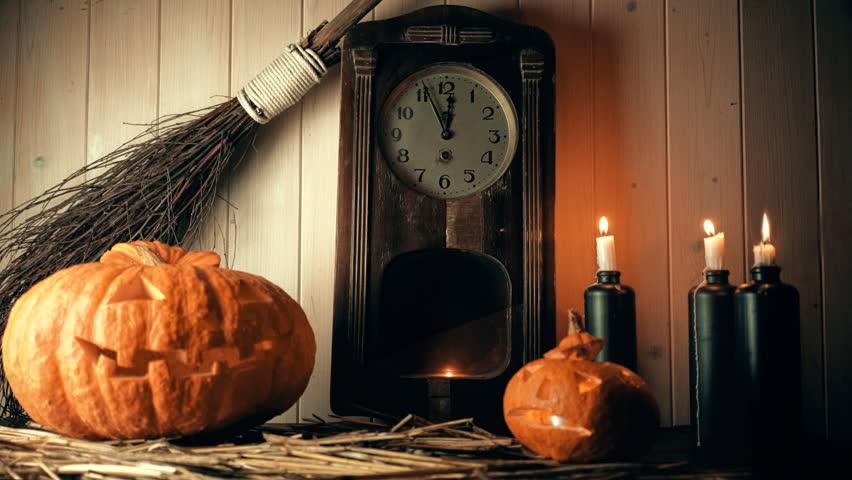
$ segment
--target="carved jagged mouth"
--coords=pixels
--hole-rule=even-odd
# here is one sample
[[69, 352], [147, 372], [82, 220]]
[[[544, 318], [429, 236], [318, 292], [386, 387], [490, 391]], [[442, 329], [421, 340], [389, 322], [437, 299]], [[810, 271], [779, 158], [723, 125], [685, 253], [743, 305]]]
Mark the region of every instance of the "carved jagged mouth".
[[115, 364], [114, 377], [144, 377], [148, 374], [150, 363], [164, 361], [171, 376], [176, 377], [220, 375], [227, 370], [236, 372], [253, 368], [257, 365], [258, 361], [280, 346], [283, 336], [279, 336], [257, 342], [247, 351], [236, 346], [224, 346], [212, 347], [202, 353], [201, 361], [195, 364], [189, 362], [187, 351], [180, 349], [163, 351], [143, 350], [134, 351], [131, 359], [121, 358], [117, 351], [101, 347], [90, 341], [78, 337], [74, 338], [88, 357], [92, 358], [94, 362], [106, 361]]
[[516, 408], [509, 411], [508, 416], [515, 417], [531, 426], [536, 427], [569, 431], [581, 436], [591, 436], [593, 432], [586, 428], [578, 426], [570, 425], [567, 419], [548, 410], [533, 408]]

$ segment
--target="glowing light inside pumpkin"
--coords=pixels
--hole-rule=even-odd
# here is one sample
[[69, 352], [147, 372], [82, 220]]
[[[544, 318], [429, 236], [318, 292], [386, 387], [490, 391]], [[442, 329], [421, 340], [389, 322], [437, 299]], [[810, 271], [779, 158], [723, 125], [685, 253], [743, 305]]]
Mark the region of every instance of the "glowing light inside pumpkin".
[[711, 220], [707, 219], [705, 219], [703, 226], [704, 226], [704, 230], [707, 236], [710, 237], [715, 235], [715, 229], [714, 225]]
[[608, 221], [607, 217], [603, 216], [602, 216], [599, 221], [599, 231], [601, 236], [603, 236], [607, 235], [608, 231]]
[[593, 431], [583, 427], [570, 425], [568, 419], [562, 416], [556, 414], [549, 410], [534, 408], [516, 408], [509, 411], [508, 416], [516, 418], [534, 428], [542, 428], [549, 429], [553, 428], [561, 430], [570, 431], [581, 436], [591, 436]]

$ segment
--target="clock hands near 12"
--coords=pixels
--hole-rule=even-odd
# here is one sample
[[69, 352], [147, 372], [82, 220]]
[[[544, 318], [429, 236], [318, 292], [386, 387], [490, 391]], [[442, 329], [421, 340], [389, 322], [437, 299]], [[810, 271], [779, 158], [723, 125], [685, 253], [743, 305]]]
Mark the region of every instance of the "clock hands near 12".
[[444, 114], [444, 123], [442, 135], [442, 138], [447, 139], [452, 138], [452, 133], [450, 130], [451, 123], [454, 117], [454, 112], [455, 96], [452, 94], [450, 94], [447, 99], [447, 110]]
[[424, 94], [429, 101], [436, 118], [437, 119], [442, 130], [441, 136], [444, 137], [444, 132], [446, 132], [444, 125], [444, 121], [436, 100], [432, 94], [432, 90], [424, 79], [423, 84]]
[[455, 101], [454, 95], [450, 95], [447, 100], [447, 111], [442, 113], [435, 97], [432, 93], [434, 90], [428, 86], [427, 82], [423, 80], [424, 93], [430, 102], [433, 111], [441, 127], [441, 137], [446, 140], [452, 138], [452, 133], [449, 128], [453, 115], [453, 104]]

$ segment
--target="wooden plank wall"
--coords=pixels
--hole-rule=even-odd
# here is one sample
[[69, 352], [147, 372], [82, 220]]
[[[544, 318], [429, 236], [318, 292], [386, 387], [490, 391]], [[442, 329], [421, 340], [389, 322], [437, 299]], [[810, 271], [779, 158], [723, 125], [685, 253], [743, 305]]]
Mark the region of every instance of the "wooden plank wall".
[[852, 58], [849, 51], [852, 44], [852, 3], [845, 0], [814, 0], [817, 74], [818, 149], [820, 165], [821, 248], [822, 268], [822, 299], [824, 322], [824, 352], [828, 435], [833, 438], [848, 438], [852, 431], [852, 411], [844, 407], [852, 397], [852, 351], [848, 346], [852, 335], [852, 302], [846, 290], [852, 266], [852, 258], [847, 251], [852, 232], [852, 181], [852, 142], [849, 135], [852, 118]]
[[760, 241], [761, 214], [767, 212], [775, 229], [771, 239], [778, 249], [777, 261], [784, 269], [782, 278], [798, 287], [800, 296], [803, 380], [802, 384], [806, 428], [810, 433], [825, 430], [822, 334], [822, 308], [820, 266], [817, 145], [816, 140], [814, 58], [811, 1], [768, 2], [749, 0], [741, 2], [741, 37], [744, 204], [745, 236], [747, 248]]
[[[550, 32], [557, 49], [557, 121], [556, 276], [560, 334], [568, 308], [582, 309], [582, 292], [594, 279], [594, 240], [598, 215], [609, 215], [624, 281], [638, 290], [639, 370], [655, 390], [666, 424], [686, 424], [689, 418], [686, 293], [699, 279], [703, 263], [701, 221], [710, 217], [726, 235], [731, 282], [743, 282], [764, 210], [769, 213], [785, 279], [799, 287], [801, 295], [806, 425], [811, 433], [849, 434], [852, 418], [845, 406], [852, 395], [849, 346], [852, 301], [843, 288], [852, 264], [843, 249], [852, 234], [850, 111], [852, 10], [845, 0], [768, 2], [756, 0], [450, 0], [539, 26]], [[130, 124], [212, 104], [233, 93], [286, 45], [341, 9], [346, 0], [31, 0], [0, 0], [0, 210], [27, 199], [141, 130]], [[266, 126], [236, 175], [220, 184], [220, 201], [196, 246], [218, 250], [231, 266], [265, 275], [299, 299], [317, 333], [318, 353], [314, 376], [300, 403], [281, 418], [286, 421], [328, 415], [338, 136], [339, 75], [335, 69], [301, 104]], [[385, 0], [368, 20], [390, 17], [446, 0]]]
[[742, 166], [739, 90], [738, 0], [717, 1], [712, 8], [701, 2], [670, 2], [666, 10], [667, 35], [668, 181], [669, 277], [670, 293], [672, 372], [672, 416], [675, 424], [689, 423], [688, 309], [686, 303], [686, 292], [699, 282], [704, 263], [702, 234], [704, 218], [709, 218], [726, 237], [725, 266], [731, 271], [731, 282], [742, 281], [746, 264], [743, 239]]
[[[1, 2], [0, 7], [0, 211], [7, 211], [14, 206], [14, 163], [15, 153], [16, 95], [18, 42], [19, 10], [20, 6], [18, 2]], [[5, 264], [0, 262], [0, 269]]]

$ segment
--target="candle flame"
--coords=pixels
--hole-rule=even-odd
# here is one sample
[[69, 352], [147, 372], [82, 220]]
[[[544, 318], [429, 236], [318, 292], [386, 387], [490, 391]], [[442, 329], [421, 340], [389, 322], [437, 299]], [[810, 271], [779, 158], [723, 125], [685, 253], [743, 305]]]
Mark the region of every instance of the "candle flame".
[[715, 235], [715, 229], [714, 225], [711, 220], [707, 219], [705, 219], [703, 224], [704, 230], [707, 236], [711, 237]]
[[768, 218], [766, 213], [763, 214], [761, 233], [762, 233], [762, 243], [768, 243], [770, 239], [770, 227]]
[[608, 231], [608, 221], [607, 217], [603, 216], [602, 216], [599, 221], [599, 231], [601, 236], [603, 236], [607, 235]]
[[443, 375], [445, 377], [450, 378], [454, 377], [454, 373], [452, 369], [450, 369], [448, 368], [444, 370]]

